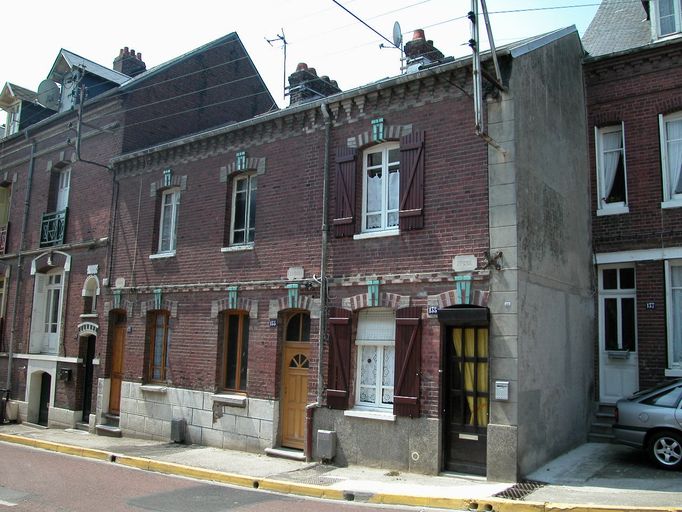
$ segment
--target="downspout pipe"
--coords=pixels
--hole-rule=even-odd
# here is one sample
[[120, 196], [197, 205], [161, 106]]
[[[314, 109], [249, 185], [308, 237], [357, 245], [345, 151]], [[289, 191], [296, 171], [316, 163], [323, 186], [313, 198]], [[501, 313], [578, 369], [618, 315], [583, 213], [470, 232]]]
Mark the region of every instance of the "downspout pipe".
[[328, 236], [329, 227], [328, 222], [329, 178], [330, 168], [329, 164], [330, 156], [331, 134], [332, 123], [331, 116], [326, 103], [322, 103], [320, 107], [325, 126], [324, 137], [323, 186], [322, 195], [322, 213], [321, 246], [320, 291], [320, 313], [317, 360], [317, 384], [316, 403], [309, 404], [306, 408], [306, 425], [305, 448], [306, 460], [310, 462], [313, 458], [313, 445], [314, 441], [313, 430], [313, 419], [315, 409], [321, 406], [323, 391], [323, 379], [322, 360], [327, 337], [327, 320], [328, 316], [327, 307], [328, 297], [327, 282]]
[[[14, 349], [14, 341], [16, 333], [17, 315], [17, 310], [23, 279], [22, 271], [23, 269], [23, 254], [25, 243], [25, 238], [28, 222], [30, 207], [30, 200], [35, 164], [36, 143], [32, 140], [30, 148], [29, 167], [27, 181], [27, 186], [25, 195], [23, 215], [20, 238], [20, 244], [17, 259], [17, 282], [14, 295], [10, 337], [8, 351], [8, 363], [6, 388], [10, 390], [10, 397], [12, 380], [11, 381]], [[26, 132], [26, 138], [28, 141], [28, 129]]]
[[327, 274], [328, 256], [328, 244], [329, 226], [328, 222], [329, 196], [330, 153], [332, 120], [326, 102], [320, 105], [321, 112], [324, 118], [325, 128], [322, 201], [321, 257], [320, 282], [321, 280], [320, 297], [320, 312], [319, 331], [318, 356], [317, 394], [316, 398], [318, 406], [322, 404], [323, 384], [322, 360], [324, 348], [327, 340], [328, 296]]

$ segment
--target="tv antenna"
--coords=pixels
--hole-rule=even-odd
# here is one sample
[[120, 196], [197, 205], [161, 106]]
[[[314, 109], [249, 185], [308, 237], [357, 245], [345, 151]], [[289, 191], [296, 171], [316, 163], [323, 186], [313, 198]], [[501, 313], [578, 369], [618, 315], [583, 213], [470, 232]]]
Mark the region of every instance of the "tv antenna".
[[275, 37], [270, 39], [266, 38], [264, 39], [271, 45], [269, 46], [274, 46], [273, 43], [279, 41], [282, 45], [281, 47], [283, 51], [283, 98], [286, 99], [286, 71], [287, 49], [287, 45], [288, 43], [285, 36], [283, 28], [281, 30], [281, 34], [279, 34]]

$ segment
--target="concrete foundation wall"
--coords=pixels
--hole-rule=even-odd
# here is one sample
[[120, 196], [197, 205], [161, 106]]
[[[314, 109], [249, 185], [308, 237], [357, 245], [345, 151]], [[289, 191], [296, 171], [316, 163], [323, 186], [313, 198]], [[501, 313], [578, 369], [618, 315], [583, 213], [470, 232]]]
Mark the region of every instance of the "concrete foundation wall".
[[313, 433], [313, 459], [318, 460], [316, 444], [318, 430], [334, 430], [337, 436], [336, 455], [333, 462], [338, 465], [345, 466], [351, 464], [428, 474], [437, 474], [440, 470], [441, 423], [437, 418], [410, 418], [396, 417], [394, 421], [389, 421], [345, 416], [343, 411], [321, 408], [315, 410]]
[[278, 422], [278, 401], [246, 398], [242, 406], [229, 406], [216, 400], [213, 393], [171, 387], [145, 386], [138, 383], [123, 382], [122, 387], [120, 419], [120, 427], [124, 434], [160, 440], [170, 440], [171, 419], [185, 419], [187, 424], [186, 441], [190, 443], [253, 452], [261, 452], [266, 448], [274, 446], [275, 426]]

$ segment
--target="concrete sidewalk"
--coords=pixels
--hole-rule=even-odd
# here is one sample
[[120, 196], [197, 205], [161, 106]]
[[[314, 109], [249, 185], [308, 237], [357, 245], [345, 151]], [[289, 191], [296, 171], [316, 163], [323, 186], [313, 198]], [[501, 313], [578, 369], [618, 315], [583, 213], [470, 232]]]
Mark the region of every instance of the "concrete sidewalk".
[[0, 426], [0, 441], [15, 443], [77, 456], [87, 457], [146, 470], [278, 492], [340, 500], [470, 510], [521, 511], [603, 511], [626, 510], [649, 511], [682, 511], [682, 473], [659, 470], [649, 465], [638, 450], [613, 445], [588, 443], [551, 462], [529, 476], [533, 482], [523, 484], [491, 483], [482, 478], [460, 475], [428, 476], [355, 466], [342, 468], [314, 463], [307, 463], [255, 454], [193, 445], [183, 445], [128, 437], [118, 438], [98, 436], [76, 430], [46, 429], [25, 424]]

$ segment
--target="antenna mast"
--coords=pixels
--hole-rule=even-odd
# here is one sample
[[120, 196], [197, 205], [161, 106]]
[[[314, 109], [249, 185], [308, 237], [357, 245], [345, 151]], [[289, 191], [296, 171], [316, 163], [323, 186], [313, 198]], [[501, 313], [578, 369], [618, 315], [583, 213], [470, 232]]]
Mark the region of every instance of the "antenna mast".
[[276, 37], [271, 39], [265, 38], [268, 43], [273, 47], [273, 42], [280, 41], [282, 44], [281, 48], [283, 49], [283, 98], [286, 99], [286, 72], [287, 50], [287, 45], [288, 43], [285, 37], [284, 31], [282, 27], [281, 34], [277, 34]]

